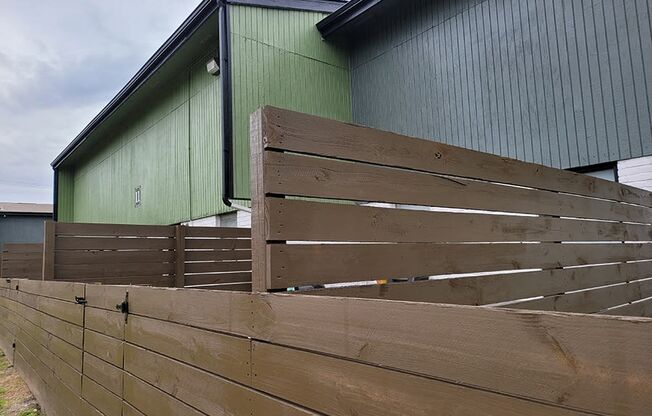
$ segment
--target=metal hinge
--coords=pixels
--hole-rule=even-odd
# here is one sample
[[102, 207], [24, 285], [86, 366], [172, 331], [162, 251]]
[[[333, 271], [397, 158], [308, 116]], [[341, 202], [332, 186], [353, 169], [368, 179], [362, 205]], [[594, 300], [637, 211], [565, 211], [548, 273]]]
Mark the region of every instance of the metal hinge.
[[81, 297], [75, 296], [75, 303], [78, 304], [84, 305], [87, 304], [87, 300], [83, 297]]
[[124, 301], [116, 305], [116, 309], [125, 315], [125, 321], [126, 323], [129, 312], [128, 291], [125, 295], [125, 297]]

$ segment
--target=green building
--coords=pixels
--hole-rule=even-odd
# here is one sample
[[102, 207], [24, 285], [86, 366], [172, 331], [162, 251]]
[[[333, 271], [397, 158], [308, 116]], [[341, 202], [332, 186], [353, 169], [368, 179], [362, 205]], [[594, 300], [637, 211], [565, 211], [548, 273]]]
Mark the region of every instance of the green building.
[[205, 0], [113, 100], [54, 161], [56, 217], [61, 221], [169, 224], [184, 222], [212, 225], [249, 225], [246, 209], [249, 188], [248, 115], [261, 105], [273, 105], [561, 168], [572, 169], [652, 190], [652, 18], [647, 0], [618, 1], [608, 0], [353, 0], [349, 2], [320, 0]]

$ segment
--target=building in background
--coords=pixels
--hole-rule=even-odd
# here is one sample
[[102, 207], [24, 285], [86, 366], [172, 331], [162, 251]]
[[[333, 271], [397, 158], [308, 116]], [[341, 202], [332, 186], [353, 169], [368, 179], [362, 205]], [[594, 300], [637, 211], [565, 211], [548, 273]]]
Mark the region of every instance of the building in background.
[[228, 206], [233, 198], [245, 206], [249, 193], [248, 115], [261, 105], [273, 105], [559, 168], [564, 168], [652, 190], [652, 22], [648, 1], [576, 0], [353, 0], [349, 2], [321, 0], [205, 0], [143, 68], [53, 163], [56, 184], [55, 207], [58, 218], [63, 221], [162, 224], [185, 222], [207, 225], [248, 225], [248, 214]]
[[40, 243], [43, 241], [44, 233], [43, 229], [44, 221], [52, 219], [53, 206], [49, 204], [17, 203], [8, 203], [0, 202], [0, 253], [6, 243]]

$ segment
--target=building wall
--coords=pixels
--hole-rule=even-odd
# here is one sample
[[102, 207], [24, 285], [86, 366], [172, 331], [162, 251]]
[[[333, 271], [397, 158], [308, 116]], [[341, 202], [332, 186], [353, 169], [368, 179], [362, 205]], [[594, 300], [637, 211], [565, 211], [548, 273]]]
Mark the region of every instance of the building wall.
[[235, 195], [241, 197], [249, 198], [249, 165], [250, 161], [249, 140], [249, 115], [262, 105], [271, 105], [345, 121], [351, 120], [350, 83], [346, 50], [323, 41], [314, 24], [325, 17], [323, 13], [242, 6], [231, 6], [230, 10], [231, 24], [231, 59], [233, 79], [234, 144]]
[[627, 160], [619, 161], [617, 165], [618, 179], [621, 183], [652, 191], [652, 157], [648, 156], [649, 157], [636, 158]]
[[43, 241], [43, 225], [44, 221], [51, 218], [51, 216], [15, 215], [0, 214], [0, 252], [3, 248], [5, 243], [39, 243]]
[[354, 121], [361, 124], [562, 168], [583, 166], [652, 154], [651, 106], [652, 96], [652, 32], [649, 0], [465, 0], [443, 1], [414, 0], [393, 8], [390, 15], [378, 16], [352, 36], [351, 71]]
[[[217, 54], [217, 20], [214, 16], [201, 27], [193, 38], [114, 114], [89, 137], [86, 147], [77, 151], [68, 163], [59, 170], [59, 221], [154, 224], [171, 224], [227, 211], [221, 201], [218, 178], [220, 93], [219, 78], [206, 73], [205, 63]], [[135, 203], [135, 190], [141, 187], [142, 203], [137, 207]]]

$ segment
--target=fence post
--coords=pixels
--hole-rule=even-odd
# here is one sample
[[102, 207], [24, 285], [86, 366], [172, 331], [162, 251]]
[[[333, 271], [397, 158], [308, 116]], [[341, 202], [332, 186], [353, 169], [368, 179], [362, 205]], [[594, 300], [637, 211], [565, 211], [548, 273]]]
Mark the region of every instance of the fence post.
[[180, 225], [175, 226], [175, 272], [174, 287], [181, 287], [181, 288], [185, 286], [185, 246], [186, 226]]
[[56, 222], [47, 219], [44, 224], [43, 256], [43, 263], [42, 280], [54, 280], [55, 268], [55, 249], [56, 227]]
[[265, 292], [270, 285], [267, 267], [267, 252], [265, 230], [265, 201], [264, 180], [263, 176], [264, 172], [264, 159], [265, 115], [263, 109], [258, 109], [255, 113], [251, 114], [250, 119], [251, 176], [251, 199], [252, 203], [251, 220], [252, 273], [252, 292]]

